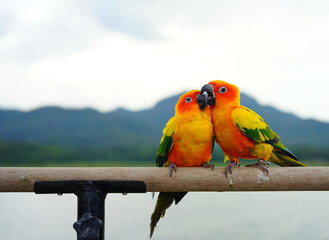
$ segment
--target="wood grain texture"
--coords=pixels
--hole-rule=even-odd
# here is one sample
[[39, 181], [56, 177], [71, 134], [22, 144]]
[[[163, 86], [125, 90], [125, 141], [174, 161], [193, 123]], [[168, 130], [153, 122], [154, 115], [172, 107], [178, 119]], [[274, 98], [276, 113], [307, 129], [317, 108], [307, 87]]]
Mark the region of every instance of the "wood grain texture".
[[219, 167], [212, 170], [208, 168], [178, 168], [170, 179], [168, 168], [138, 167], [120, 167], [98, 168], [42, 168], [2, 167], [0, 170], [0, 192], [33, 192], [33, 186], [36, 181], [52, 181], [75, 180], [136, 180], [146, 182], [147, 192], [165, 192], [204, 191], [329, 191], [329, 167], [275, 167], [269, 168], [269, 175], [264, 174], [262, 171], [256, 168], [237, 168], [233, 170], [233, 174], [226, 178], [224, 174], [224, 168]]

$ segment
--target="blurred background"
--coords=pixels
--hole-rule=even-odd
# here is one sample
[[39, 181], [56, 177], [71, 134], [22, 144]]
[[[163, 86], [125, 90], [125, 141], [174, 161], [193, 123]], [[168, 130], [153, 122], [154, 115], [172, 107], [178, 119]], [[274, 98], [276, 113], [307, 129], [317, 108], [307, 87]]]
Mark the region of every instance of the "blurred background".
[[[329, 112], [326, 107], [329, 102], [329, 1], [167, 1], [87, 1], [33, 0], [29, 1], [1, 0], [0, 8], [0, 166], [154, 166], [155, 156], [164, 126], [174, 112], [174, 106], [182, 93], [191, 89], [199, 89], [211, 80], [220, 79], [237, 85], [241, 91], [241, 103], [257, 112], [281, 138], [282, 142], [298, 156], [301, 162], [315, 166], [329, 166]], [[218, 233], [223, 231], [223, 239], [254, 239], [258, 228], [264, 229], [263, 239], [302, 239], [314, 235], [321, 239], [329, 238], [329, 231], [320, 228], [317, 218], [328, 217], [328, 211], [322, 211], [329, 198], [328, 193], [220, 193], [195, 193], [187, 195], [186, 199], [171, 212], [163, 220], [162, 231], [157, 228], [153, 239], [167, 239], [166, 229], [174, 229], [179, 239], [217, 239]], [[22, 194], [0, 194], [0, 205], [6, 206], [6, 220], [0, 220], [0, 237], [6, 239], [18, 239], [23, 231], [18, 231], [28, 221], [30, 225], [24, 229], [32, 234], [29, 239], [43, 239], [46, 232], [35, 235], [35, 227], [40, 225], [40, 216], [33, 218], [29, 212], [23, 214], [19, 207], [30, 201], [34, 213], [43, 212], [48, 204], [60, 203], [58, 197], [53, 200]], [[155, 203], [149, 195], [128, 197], [114, 197], [114, 202], [125, 209], [121, 198], [128, 199], [127, 205], [139, 202], [142, 221], [137, 222], [136, 239], [146, 239], [148, 235], [148, 220]], [[201, 224], [199, 235], [190, 233], [197, 228], [198, 222], [183, 219], [197, 217], [203, 218], [202, 211], [193, 212], [199, 206], [204, 206], [207, 199], [210, 203], [206, 212], [234, 201], [231, 213], [225, 210], [225, 218], [232, 228], [226, 228], [222, 216], [223, 209], [218, 209]], [[253, 214], [235, 215], [249, 205], [244, 201], [262, 203], [259, 212], [255, 205]], [[122, 234], [123, 222], [128, 219], [121, 219], [109, 228], [118, 230], [116, 239], [127, 239], [127, 235]], [[224, 166], [222, 153], [217, 146], [213, 156], [214, 166]], [[234, 222], [240, 220], [246, 224], [242, 233], [234, 228]], [[315, 211], [304, 211], [310, 202], [320, 201]], [[57, 239], [74, 233], [71, 228], [66, 232], [51, 234]], [[282, 232], [272, 231], [280, 221], [287, 229]], [[271, 212], [270, 204], [281, 207], [276, 214]], [[309, 222], [300, 222], [300, 217], [288, 218], [300, 214]], [[75, 212], [75, 202], [72, 196], [70, 207]], [[276, 204], [282, 200], [299, 204]], [[25, 216], [23, 222], [16, 221], [19, 214]], [[43, 211], [37, 208], [42, 204], [40, 199], [45, 199]], [[270, 226], [256, 224], [270, 221]], [[255, 220], [248, 226], [250, 217]], [[61, 206], [69, 204], [62, 200]], [[179, 221], [182, 229], [176, 227]], [[271, 236], [264, 233], [271, 230]], [[59, 213], [51, 212], [48, 216]], [[276, 216], [279, 211], [282, 217]]]

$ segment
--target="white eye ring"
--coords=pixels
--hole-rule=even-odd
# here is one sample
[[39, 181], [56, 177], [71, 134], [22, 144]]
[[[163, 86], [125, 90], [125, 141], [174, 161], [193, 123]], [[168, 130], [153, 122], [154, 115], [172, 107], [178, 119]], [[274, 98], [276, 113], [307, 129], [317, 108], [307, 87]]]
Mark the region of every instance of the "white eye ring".
[[192, 102], [192, 98], [190, 97], [186, 97], [185, 102], [186, 103]]
[[220, 94], [226, 93], [227, 92], [227, 88], [224, 86], [223, 86], [219, 88], [218, 91]]

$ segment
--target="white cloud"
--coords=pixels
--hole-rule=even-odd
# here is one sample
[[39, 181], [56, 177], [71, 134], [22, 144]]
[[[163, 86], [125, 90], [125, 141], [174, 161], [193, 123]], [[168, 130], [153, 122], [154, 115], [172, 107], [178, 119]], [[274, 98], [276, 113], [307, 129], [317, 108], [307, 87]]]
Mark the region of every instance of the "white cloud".
[[0, 38], [0, 61], [11, 62], [15, 62], [27, 64], [33, 61], [37, 61], [56, 56], [62, 57], [80, 50], [93, 46], [95, 41], [100, 37], [101, 29], [98, 25], [85, 6], [79, 4], [75, 1], [41, 1], [33, 0], [31, 1], [6, 1], [0, 4], [2, 11], [10, 21], [9, 23], [11, 26], [5, 35]]
[[[105, 111], [121, 106], [131, 109], [140, 109], [151, 106], [164, 97], [192, 88], [199, 88], [205, 83], [214, 79], [222, 79], [236, 84], [245, 92], [262, 103], [277, 106], [284, 110], [306, 117], [315, 117], [329, 122], [329, 113], [323, 111], [323, 104], [329, 102], [329, 98], [326, 92], [329, 87], [329, 62], [328, 57], [329, 47], [328, 12], [319, 4], [308, 8], [308, 3], [293, 2], [270, 2], [242, 1], [238, 3], [211, 1], [207, 4], [197, 1], [175, 2], [171, 1], [161, 2], [113, 2], [104, 4], [104, 2], [48, 1], [41, 3], [34, 1], [25, 13], [20, 7], [16, 13], [14, 6], [7, 6], [7, 13], [12, 11], [13, 26], [0, 40], [0, 82], [3, 87], [0, 90], [0, 105], [28, 109], [47, 104], [75, 107], [91, 106]], [[114, 11], [118, 26], [111, 25], [111, 15]], [[140, 30], [132, 31], [135, 26], [141, 26]], [[118, 23], [124, 18], [122, 29]], [[147, 35], [144, 39], [140, 34]], [[134, 22], [138, 25], [129, 25]]]

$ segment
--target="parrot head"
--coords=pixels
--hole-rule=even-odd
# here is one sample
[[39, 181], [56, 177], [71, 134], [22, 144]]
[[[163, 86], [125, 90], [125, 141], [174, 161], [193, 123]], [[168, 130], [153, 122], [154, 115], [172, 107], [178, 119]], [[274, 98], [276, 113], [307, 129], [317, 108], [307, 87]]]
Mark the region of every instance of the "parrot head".
[[207, 100], [205, 96], [198, 98], [199, 95], [200, 97], [200, 91], [198, 90], [192, 90], [182, 95], [179, 99], [177, 103], [175, 108], [176, 112], [181, 113], [185, 112], [186, 111], [194, 111], [192, 112], [204, 111], [207, 106]]
[[219, 80], [214, 80], [203, 86], [201, 90], [200, 95], [207, 99], [207, 104], [210, 105], [215, 105], [218, 107], [226, 107], [238, 105], [240, 104], [240, 93], [238, 87], [232, 84]]

